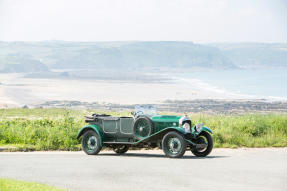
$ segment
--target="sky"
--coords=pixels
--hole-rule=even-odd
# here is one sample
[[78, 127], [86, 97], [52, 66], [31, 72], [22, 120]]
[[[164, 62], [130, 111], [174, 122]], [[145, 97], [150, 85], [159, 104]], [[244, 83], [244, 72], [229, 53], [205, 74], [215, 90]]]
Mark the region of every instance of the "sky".
[[198, 43], [229, 42], [268, 42], [266, 43], [278, 42], [287, 43], [287, 0], [0, 0], [0, 41], [33, 41], [54, 40], [77, 41], [192, 41]]

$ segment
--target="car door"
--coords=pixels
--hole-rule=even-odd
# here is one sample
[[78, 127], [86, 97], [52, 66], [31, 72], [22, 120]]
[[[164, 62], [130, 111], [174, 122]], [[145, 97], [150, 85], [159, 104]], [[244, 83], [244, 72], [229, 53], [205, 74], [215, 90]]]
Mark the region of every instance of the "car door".
[[118, 130], [119, 122], [119, 118], [117, 117], [110, 117], [103, 120], [103, 129], [104, 133], [111, 134], [116, 134]]
[[120, 132], [121, 134], [132, 135], [133, 133], [134, 118], [132, 117], [121, 117], [120, 120]]

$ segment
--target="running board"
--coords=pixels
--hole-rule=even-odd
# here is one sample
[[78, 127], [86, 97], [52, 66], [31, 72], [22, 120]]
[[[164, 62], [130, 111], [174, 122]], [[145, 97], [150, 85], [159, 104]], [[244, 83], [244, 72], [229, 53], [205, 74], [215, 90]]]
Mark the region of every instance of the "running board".
[[103, 142], [103, 144], [117, 144], [130, 145], [134, 145], [134, 142]]

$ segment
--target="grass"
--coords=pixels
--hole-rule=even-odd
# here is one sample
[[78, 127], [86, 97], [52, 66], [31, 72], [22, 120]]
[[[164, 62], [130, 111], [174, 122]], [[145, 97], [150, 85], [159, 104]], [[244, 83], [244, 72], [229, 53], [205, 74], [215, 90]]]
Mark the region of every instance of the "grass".
[[65, 190], [49, 186], [44, 184], [28, 182], [16, 180], [3, 178], [0, 178], [0, 190], [3, 191], [63, 191]]
[[[55, 109], [0, 109], [0, 146], [7, 146], [12, 150], [20, 150], [24, 151], [35, 150], [80, 150], [80, 145], [76, 137], [79, 130], [84, 124], [84, 115], [96, 112], [103, 113], [98, 111], [90, 110], [77, 110]], [[229, 148], [244, 147], [287, 147], [287, 114], [255, 114], [247, 113], [243, 115], [216, 115], [194, 114], [190, 116], [193, 123], [203, 122], [214, 131], [213, 137], [215, 143], [215, 147], [225, 147]], [[129, 111], [119, 112], [114, 112], [108, 111], [104, 113], [119, 116], [124, 116], [129, 115]]]
[[199, 122], [203, 122], [213, 130], [214, 130], [215, 147], [226, 147], [230, 148], [239, 147], [287, 147], [287, 114], [245, 114], [240, 116], [236, 115], [216, 115], [212, 116], [200, 115], [195, 118], [195, 121]]

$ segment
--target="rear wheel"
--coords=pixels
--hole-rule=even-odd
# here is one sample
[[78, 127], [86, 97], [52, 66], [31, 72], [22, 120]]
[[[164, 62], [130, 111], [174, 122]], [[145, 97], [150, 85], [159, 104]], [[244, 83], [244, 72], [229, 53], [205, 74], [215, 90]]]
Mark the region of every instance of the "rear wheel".
[[129, 148], [129, 146], [127, 145], [117, 145], [113, 146], [113, 151], [117, 153], [118, 154], [123, 154], [127, 152]]
[[183, 136], [180, 134], [176, 132], [168, 132], [163, 138], [162, 143], [162, 147], [164, 152], [167, 157], [172, 158], [181, 158], [184, 154], [186, 150], [186, 142]]
[[142, 116], [140, 117], [138, 117], [135, 122], [134, 125], [133, 129], [135, 138], [138, 140], [144, 139], [145, 138], [149, 136], [153, 133], [154, 128], [153, 126], [153, 122], [148, 117]]
[[82, 148], [86, 154], [91, 155], [95, 155], [99, 153], [102, 147], [101, 144], [99, 135], [94, 131], [92, 130], [87, 130], [89, 131], [85, 132], [82, 138]]
[[197, 149], [196, 147], [192, 148], [191, 147], [191, 152], [196, 156], [200, 157], [204, 157], [208, 155], [212, 151], [213, 145], [213, 141], [212, 137], [209, 133], [205, 132], [202, 132], [199, 136], [195, 141], [196, 144], [205, 144], [207, 145], [203, 148]]

